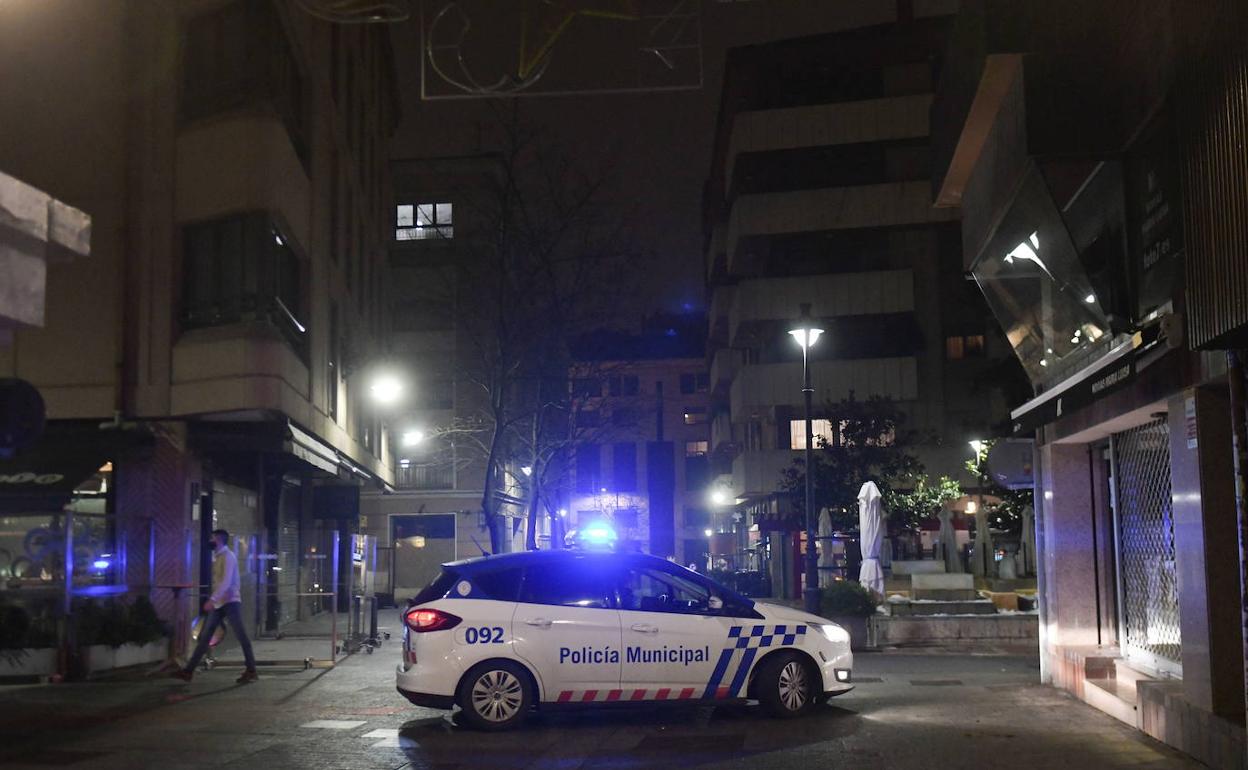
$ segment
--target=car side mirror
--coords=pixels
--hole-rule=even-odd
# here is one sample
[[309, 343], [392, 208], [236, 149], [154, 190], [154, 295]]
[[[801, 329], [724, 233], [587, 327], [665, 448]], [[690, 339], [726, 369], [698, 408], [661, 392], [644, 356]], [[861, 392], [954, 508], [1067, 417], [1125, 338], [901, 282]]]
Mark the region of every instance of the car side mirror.
[[716, 611], [722, 610], [724, 606], [723, 600], [720, 597], [714, 596], [709, 597], [707, 605], [709, 610]]

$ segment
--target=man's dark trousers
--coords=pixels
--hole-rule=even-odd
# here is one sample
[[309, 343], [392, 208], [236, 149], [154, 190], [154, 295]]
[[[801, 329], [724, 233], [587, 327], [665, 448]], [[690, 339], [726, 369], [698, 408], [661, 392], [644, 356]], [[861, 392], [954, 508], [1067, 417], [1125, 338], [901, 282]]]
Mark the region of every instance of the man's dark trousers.
[[207, 652], [210, 640], [221, 623], [227, 621], [243, 651], [247, 671], [255, 671], [255, 661], [250, 641], [245, 630], [241, 614], [241, 602], [228, 602], [221, 607], [214, 609], [199, 634], [195, 650], [185, 670], [192, 673]]

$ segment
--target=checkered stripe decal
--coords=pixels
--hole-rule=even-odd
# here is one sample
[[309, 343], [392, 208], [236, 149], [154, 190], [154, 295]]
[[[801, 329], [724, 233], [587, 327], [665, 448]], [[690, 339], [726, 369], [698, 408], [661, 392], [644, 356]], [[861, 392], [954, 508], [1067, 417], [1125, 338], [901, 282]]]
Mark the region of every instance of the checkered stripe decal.
[[[748, 674], [759, 651], [774, 647], [791, 646], [800, 643], [807, 633], [808, 627], [804, 624], [759, 625], [733, 626], [709, 681], [699, 698], [704, 699], [723, 699], [740, 697]], [[561, 690], [556, 699], [556, 703], [590, 703], [636, 701], [688, 700], [695, 697], [696, 688], [656, 688], [658, 689]]]

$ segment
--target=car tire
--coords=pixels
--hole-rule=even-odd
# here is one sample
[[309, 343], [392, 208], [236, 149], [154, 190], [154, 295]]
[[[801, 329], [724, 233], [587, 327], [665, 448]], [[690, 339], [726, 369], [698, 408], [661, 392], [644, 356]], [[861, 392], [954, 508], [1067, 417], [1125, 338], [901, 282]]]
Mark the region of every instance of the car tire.
[[519, 664], [506, 660], [485, 661], [473, 667], [462, 679], [456, 697], [456, 703], [460, 708], [464, 721], [473, 728], [486, 731], [499, 731], [513, 728], [523, 722], [534, 703], [533, 687], [528, 672]]
[[822, 697], [820, 680], [810, 664], [803, 656], [794, 652], [785, 652], [771, 656], [760, 665], [754, 684], [754, 691], [763, 709], [768, 715], [778, 718], [794, 718], [810, 712]]

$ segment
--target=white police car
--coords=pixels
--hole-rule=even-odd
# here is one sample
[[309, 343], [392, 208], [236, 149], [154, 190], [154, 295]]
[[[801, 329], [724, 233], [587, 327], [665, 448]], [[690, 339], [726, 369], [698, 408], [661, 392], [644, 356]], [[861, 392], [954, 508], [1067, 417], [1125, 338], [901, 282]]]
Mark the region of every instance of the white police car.
[[852, 657], [847, 631], [825, 619], [786, 607], [753, 601], [674, 563], [646, 554], [551, 550], [489, 556], [446, 564], [439, 576], [413, 599], [404, 613], [403, 660], [397, 672], [397, 691], [418, 705], [449, 709], [458, 704], [467, 722], [483, 730], [515, 727], [535, 707], [633, 702], [758, 700], [769, 713], [785, 718], [804, 714], [827, 698], [851, 690]]

